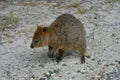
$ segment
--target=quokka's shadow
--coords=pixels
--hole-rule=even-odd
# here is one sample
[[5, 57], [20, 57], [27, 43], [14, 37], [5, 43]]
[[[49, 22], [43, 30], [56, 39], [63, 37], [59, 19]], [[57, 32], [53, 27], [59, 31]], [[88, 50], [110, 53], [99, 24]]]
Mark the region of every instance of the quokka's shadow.
[[[45, 63], [53, 61], [55, 61], [55, 59], [52, 59], [48, 57], [48, 49], [43, 49], [41, 50], [35, 50], [34, 53], [36, 54], [33, 54], [36, 60], [40, 62], [45, 62]], [[62, 58], [63, 59], [72, 58], [70, 59], [75, 58], [80, 58], [81, 56], [82, 55], [78, 52], [65, 52]]]
[[[30, 51], [26, 51], [24, 56], [22, 57], [21, 58], [21, 62], [26, 63], [28, 63], [28, 62], [32, 64], [35, 63], [50, 63], [56, 60], [54, 59], [50, 59], [48, 56], [48, 48], [44, 47], [46, 48], [41, 48], [31, 49]], [[66, 59], [70, 58], [71, 59], [78, 58], [79, 59], [81, 55], [79, 52], [73, 52], [69, 51], [71, 52], [65, 52], [63, 56], [61, 61], [64, 60], [62, 61], [66, 61]], [[25, 61], [26, 62], [24, 62], [24, 61]]]
[[34, 60], [36, 61], [37, 60], [39, 62], [46, 63], [50, 61], [50, 59], [48, 57], [48, 49], [46, 48], [38, 48], [40, 49], [35, 49], [33, 52]]

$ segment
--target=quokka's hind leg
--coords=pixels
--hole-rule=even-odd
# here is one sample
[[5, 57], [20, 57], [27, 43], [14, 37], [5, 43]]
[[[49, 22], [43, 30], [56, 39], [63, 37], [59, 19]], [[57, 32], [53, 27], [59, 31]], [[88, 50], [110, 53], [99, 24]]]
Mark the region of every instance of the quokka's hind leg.
[[85, 56], [83, 54], [81, 57], [81, 62], [83, 65], [86, 61], [85, 60]]
[[86, 48], [81, 49], [78, 51], [80, 51], [82, 56], [81, 57], [81, 62], [82, 64], [86, 62], [85, 57], [86, 52]]
[[58, 51], [55, 56], [56, 58], [57, 63], [59, 63], [60, 59], [61, 60], [64, 53], [64, 50], [62, 49], [58, 49]]

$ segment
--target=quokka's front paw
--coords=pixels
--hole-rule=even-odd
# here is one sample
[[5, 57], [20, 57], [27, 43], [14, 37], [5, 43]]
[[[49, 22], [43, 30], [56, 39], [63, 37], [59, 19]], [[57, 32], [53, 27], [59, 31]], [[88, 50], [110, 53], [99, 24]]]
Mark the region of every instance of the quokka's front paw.
[[50, 58], [54, 58], [54, 54], [53, 54], [49, 52], [48, 53], [48, 57]]
[[59, 63], [62, 59], [62, 55], [63, 57], [64, 51], [61, 49], [59, 49], [58, 53], [55, 55], [57, 63]]

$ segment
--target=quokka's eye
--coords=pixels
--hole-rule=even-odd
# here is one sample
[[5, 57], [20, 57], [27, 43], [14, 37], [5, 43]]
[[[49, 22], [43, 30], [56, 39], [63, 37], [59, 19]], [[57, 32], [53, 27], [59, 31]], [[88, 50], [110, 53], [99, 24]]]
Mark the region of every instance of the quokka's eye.
[[40, 41], [35, 41], [35, 43], [38, 43]]

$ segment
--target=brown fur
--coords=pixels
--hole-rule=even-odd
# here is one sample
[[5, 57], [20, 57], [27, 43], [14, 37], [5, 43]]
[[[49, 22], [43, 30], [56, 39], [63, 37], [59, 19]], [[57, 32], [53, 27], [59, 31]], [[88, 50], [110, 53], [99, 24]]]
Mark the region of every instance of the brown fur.
[[73, 15], [69, 14], [65, 13], [67, 14], [64, 14], [60, 16], [48, 27], [46, 27], [38, 26], [36, 31], [35, 31], [31, 46], [31, 48], [40, 47], [47, 45], [48, 45], [49, 49], [48, 56], [53, 58], [55, 56], [58, 61], [59, 61], [64, 53], [64, 51], [77, 51], [81, 52], [82, 56], [81, 59], [81, 63], [84, 63], [85, 62], [86, 46], [86, 35], [85, 30], [82, 23], [76, 18]]

